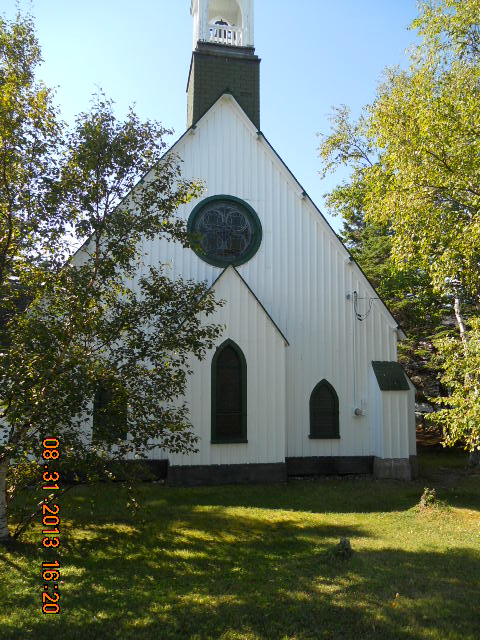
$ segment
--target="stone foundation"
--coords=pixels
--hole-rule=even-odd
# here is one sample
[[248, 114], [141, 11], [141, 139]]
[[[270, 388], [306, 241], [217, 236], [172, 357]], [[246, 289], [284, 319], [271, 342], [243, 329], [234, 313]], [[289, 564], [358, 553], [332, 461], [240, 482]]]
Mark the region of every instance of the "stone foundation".
[[409, 459], [410, 463], [411, 473], [412, 480], [418, 478], [418, 460], [417, 455], [411, 455]]
[[373, 473], [376, 479], [392, 479], [404, 481], [410, 481], [412, 478], [412, 471], [410, 459], [384, 459], [376, 457], [375, 456], [373, 466]]
[[286, 482], [287, 476], [285, 463], [263, 464], [206, 465], [198, 466], [170, 466], [168, 470], [167, 483], [171, 486], [189, 486], [235, 484], [274, 483]]
[[372, 474], [373, 470], [373, 456], [353, 456], [321, 457], [290, 457], [286, 458], [287, 472], [288, 476], [307, 476]]
[[288, 477], [297, 476], [343, 475], [354, 474], [373, 474], [376, 479], [392, 479], [404, 481], [410, 481], [417, 473], [417, 456], [410, 456], [410, 459], [385, 459], [368, 456], [353, 456], [349, 457], [309, 457], [287, 458], [285, 463], [258, 464], [210, 465], [184, 466], [168, 466], [167, 483], [171, 486], [189, 486], [235, 484], [268, 483], [281, 483], [286, 482]]

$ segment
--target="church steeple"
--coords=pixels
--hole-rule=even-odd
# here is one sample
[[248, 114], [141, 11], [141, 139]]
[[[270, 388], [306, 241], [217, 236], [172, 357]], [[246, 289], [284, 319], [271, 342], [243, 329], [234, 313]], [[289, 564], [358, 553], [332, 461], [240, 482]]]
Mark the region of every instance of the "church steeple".
[[259, 71], [260, 59], [255, 55], [254, 42], [254, 25], [253, 0], [191, 0], [191, 13], [194, 23], [194, 34], [193, 51], [187, 90], [188, 94], [188, 126], [194, 125], [223, 93], [231, 93], [236, 99], [256, 126], [260, 130], [260, 100]]

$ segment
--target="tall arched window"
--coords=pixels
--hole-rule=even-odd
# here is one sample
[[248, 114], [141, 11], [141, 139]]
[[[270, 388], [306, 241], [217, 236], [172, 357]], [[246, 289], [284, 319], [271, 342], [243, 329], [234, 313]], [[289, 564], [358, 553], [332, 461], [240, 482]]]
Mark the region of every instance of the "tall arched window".
[[310, 439], [332, 439], [339, 438], [339, 405], [338, 396], [335, 390], [331, 384], [325, 380], [321, 380], [316, 386], [312, 392], [310, 399]]
[[226, 340], [217, 350], [212, 361], [212, 443], [238, 443], [247, 442], [247, 367], [245, 358], [240, 348], [231, 340]]

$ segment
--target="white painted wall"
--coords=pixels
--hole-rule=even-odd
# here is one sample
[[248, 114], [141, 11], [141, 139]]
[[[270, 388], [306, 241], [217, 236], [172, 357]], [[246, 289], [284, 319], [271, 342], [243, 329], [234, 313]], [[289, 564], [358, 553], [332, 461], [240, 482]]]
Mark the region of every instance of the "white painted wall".
[[[231, 303], [218, 312], [216, 320], [227, 325], [225, 336], [234, 339], [244, 351], [250, 372], [258, 371], [251, 398], [257, 394], [273, 403], [275, 422], [271, 422], [266, 406], [251, 404], [252, 434], [258, 434], [251, 445], [210, 445], [210, 376], [208, 363], [200, 364], [195, 370], [190, 389], [192, 419], [202, 439], [200, 453], [193, 456], [170, 456], [171, 464], [217, 464], [283, 460], [284, 456], [344, 456], [377, 455], [389, 457], [407, 457], [415, 452], [413, 406], [411, 394], [404, 393], [409, 402], [401, 404], [394, 396], [382, 396], [372, 372], [371, 361], [397, 361], [397, 338], [396, 323], [326, 221], [306, 196], [298, 183], [231, 96], [224, 95], [201, 119], [194, 130], [189, 130], [172, 149], [182, 160], [182, 177], [203, 180], [206, 186], [204, 197], [221, 194], [234, 195], [248, 202], [257, 213], [263, 227], [263, 240], [257, 254], [238, 271], [266, 309], [290, 344], [285, 353], [279, 346], [279, 333], [272, 329], [264, 314], [230, 273], [220, 280], [215, 290]], [[205, 263], [192, 251], [165, 239], [145, 240], [142, 247], [146, 265], [169, 264], [171, 276], [205, 281], [211, 286], [223, 270]], [[309, 399], [314, 386], [324, 378], [334, 386], [339, 397], [341, 439], [337, 440], [309, 440]], [[371, 311], [363, 323], [354, 317], [351, 293], [358, 291], [360, 313], [366, 311], [371, 303]], [[198, 201], [180, 207], [178, 214], [186, 220]], [[362, 406], [367, 414], [356, 418], [352, 412], [356, 406]]]
[[225, 300], [226, 304], [217, 312], [215, 321], [227, 327], [215, 346], [221, 345], [228, 338], [234, 341], [241, 349], [247, 361], [247, 434], [248, 444], [210, 444], [211, 436], [211, 364], [216, 349], [209, 351], [205, 360], [192, 362], [194, 373], [189, 382], [186, 396], [196, 433], [200, 438], [198, 453], [190, 455], [166, 455], [160, 451], [155, 451], [155, 457], [162, 458], [168, 457], [171, 465], [198, 465], [284, 462], [286, 446], [285, 432], [286, 412], [285, 372], [287, 344], [281, 334], [233, 268], [228, 268], [214, 287], [216, 298]]
[[408, 459], [412, 455], [416, 455], [416, 440], [414, 407], [415, 401], [415, 388], [408, 379], [409, 391], [381, 391], [372, 367], [371, 366], [370, 378], [372, 389], [373, 404], [374, 448], [373, 452], [376, 457], [387, 459]]
[[409, 444], [409, 456], [417, 456], [416, 437], [416, 431], [415, 408], [415, 388], [411, 381], [407, 377], [410, 390], [409, 392], [408, 403], [407, 416], [408, 422]]
[[[375, 423], [370, 412], [374, 404], [374, 392], [369, 378], [372, 360], [396, 360], [397, 325], [380, 300], [373, 300], [370, 316], [363, 322], [354, 319], [352, 301], [345, 298], [347, 293], [358, 291], [360, 312], [368, 308], [368, 299], [377, 296], [357, 266], [348, 260], [348, 254], [327, 223], [308, 199], [302, 196], [302, 189], [262, 136], [258, 137], [255, 128], [232, 97], [224, 96], [199, 122], [195, 130], [186, 134], [173, 149], [183, 161], [182, 171], [185, 178], [201, 178], [207, 186], [205, 197], [221, 194], [235, 195], [249, 203], [257, 213], [263, 226], [263, 240], [257, 255], [238, 269], [289, 341], [286, 364], [287, 456], [327, 456], [374, 455]], [[309, 440], [309, 397], [316, 384], [325, 377], [336, 389], [340, 403], [340, 440]], [[153, 264], [169, 261], [173, 277], [180, 276], [213, 282], [222, 270], [205, 263], [189, 249], [161, 240], [146, 243], [144, 248]], [[366, 416], [354, 417], [352, 409], [363, 401], [367, 411]], [[186, 219], [197, 202], [181, 207], [180, 214]]]

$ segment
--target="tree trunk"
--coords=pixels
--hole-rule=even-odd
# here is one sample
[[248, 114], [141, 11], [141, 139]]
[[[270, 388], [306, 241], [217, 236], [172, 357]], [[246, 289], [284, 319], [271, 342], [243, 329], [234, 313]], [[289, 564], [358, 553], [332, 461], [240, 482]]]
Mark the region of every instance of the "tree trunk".
[[454, 304], [454, 309], [455, 315], [459, 329], [462, 342], [466, 349], [467, 339], [465, 325], [463, 316], [461, 308], [461, 303], [459, 297], [455, 297]]
[[469, 466], [471, 467], [475, 467], [480, 466], [480, 453], [479, 451], [475, 451], [470, 453], [469, 460]]
[[10, 538], [9, 534], [7, 516], [6, 487], [6, 475], [8, 467], [8, 462], [1, 462], [0, 465], [0, 543], [4, 543], [8, 542]]
[[[467, 338], [464, 320], [461, 308], [461, 302], [457, 294], [454, 301], [454, 309], [455, 315], [459, 329], [460, 335], [466, 356], [467, 354]], [[480, 451], [476, 450], [471, 452], [469, 458], [469, 466], [476, 466], [480, 465]], [[465, 384], [468, 385], [469, 381], [468, 374], [465, 380]]]

